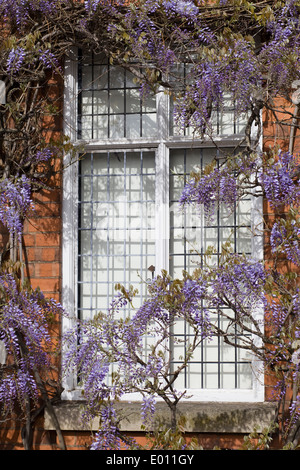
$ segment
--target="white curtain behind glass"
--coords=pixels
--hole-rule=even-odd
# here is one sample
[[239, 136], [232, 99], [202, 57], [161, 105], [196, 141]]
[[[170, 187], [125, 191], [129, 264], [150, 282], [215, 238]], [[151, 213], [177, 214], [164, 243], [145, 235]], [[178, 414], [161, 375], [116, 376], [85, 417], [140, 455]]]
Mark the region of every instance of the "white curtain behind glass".
[[155, 263], [155, 161], [153, 152], [111, 152], [86, 155], [81, 162], [80, 185], [80, 199], [79, 206], [80, 214], [79, 271], [81, 275], [79, 282], [79, 293], [81, 314], [83, 318], [101, 310], [106, 311], [115, 294], [115, 283], [121, 283], [127, 287], [131, 284], [139, 289], [141, 298], [145, 293], [145, 280], [151, 275], [148, 268]]
[[[179, 207], [178, 200], [191, 171], [200, 170], [210, 163], [216, 152], [211, 149], [179, 149], [170, 151], [170, 272], [172, 276], [181, 278], [183, 269], [191, 272], [198, 266], [203, 264], [203, 255], [210, 246], [216, 251], [210, 258], [205, 258], [205, 262], [217, 265], [222, 245], [226, 242], [231, 242], [231, 251], [251, 254], [251, 198], [241, 200], [234, 211], [222, 206], [216, 211], [212, 220], [205, 220], [202, 207], [194, 208], [188, 207], [184, 211]], [[250, 357], [242, 350], [229, 346], [221, 339], [217, 337], [199, 344], [184, 372], [180, 374], [176, 384], [177, 388], [201, 389], [232, 389], [236, 388], [247, 389], [252, 387], [252, 370]], [[173, 332], [177, 339], [172, 345], [173, 353], [173, 365], [174, 369], [181, 363], [186, 351], [194, 336], [192, 328], [183, 321], [178, 321], [174, 328]], [[228, 320], [221, 316], [213, 315], [211, 320], [222, 323], [223, 328], [228, 327]]]

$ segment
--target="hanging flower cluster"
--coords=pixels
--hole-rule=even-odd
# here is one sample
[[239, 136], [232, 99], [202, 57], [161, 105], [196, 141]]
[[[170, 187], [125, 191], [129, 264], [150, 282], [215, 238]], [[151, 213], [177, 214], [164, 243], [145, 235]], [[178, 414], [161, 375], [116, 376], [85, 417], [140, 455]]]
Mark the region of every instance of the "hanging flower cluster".
[[229, 170], [225, 168], [214, 168], [213, 170], [204, 175], [194, 174], [184, 187], [179, 201], [182, 206], [188, 205], [189, 204], [203, 206], [206, 217], [209, 221], [213, 216], [217, 207], [222, 203], [227, 206], [231, 211], [234, 207], [238, 198], [238, 189], [237, 180], [234, 174]]
[[62, 312], [61, 306], [52, 300], [46, 300], [40, 291], [31, 291], [20, 289], [19, 284], [12, 274], [2, 273], [0, 277], [0, 339], [4, 344], [8, 359], [6, 365], [1, 367], [0, 393], [1, 413], [6, 415], [12, 411], [17, 402], [23, 409], [29, 398], [36, 402], [39, 392], [36, 380], [35, 371], [50, 369], [50, 358], [46, 351], [45, 346], [51, 347], [52, 341], [49, 332], [48, 320], [50, 316]]
[[27, 24], [31, 14], [39, 13], [40, 14], [49, 15], [53, 11], [55, 11], [61, 2], [60, 0], [53, 2], [50, 0], [20, 0], [16, 1], [12, 0], [0, 0], [0, 15], [4, 20], [8, 19], [13, 22], [21, 29]]
[[14, 73], [14, 74], [18, 73], [24, 61], [26, 54], [25, 50], [20, 47], [15, 48], [17, 49], [14, 48], [10, 51], [8, 57], [6, 67], [8, 73]]
[[217, 272], [212, 283], [212, 303], [220, 306], [223, 304], [237, 305], [241, 315], [246, 314], [250, 315], [256, 306], [261, 306], [265, 295], [264, 290], [266, 279], [266, 273], [262, 263], [239, 255], [232, 255], [226, 262], [222, 264], [220, 268]]
[[300, 266], [300, 228], [299, 224], [295, 219], [291, 221], [282, 218], [273, 224], [271, 231], [270, 240], [272, 251], [273, 253], [280, 252], [284, 253], [288, 260], [292, 261], [296, 266]]
[[300, 202], [300, 189], [298, 169], [299, 165], [298, 157], [293, 155], [288, 152], [279, 152], [278, 159], [274, 161], [273, 159], [262, 170], [260, 178], [260, 183], [269, 202], [275, 207], [277, 207], [284, 204], [287, 205], [299, 206]]
[[31, 182], [24, 174], [22, 177], [14, 180], [5, 178], [0, 181], [0, 219], [4, 226], [6, 226], [10, 233], [20, 238], [23, 230], [23, 220], [33, 206], [31, 195]]

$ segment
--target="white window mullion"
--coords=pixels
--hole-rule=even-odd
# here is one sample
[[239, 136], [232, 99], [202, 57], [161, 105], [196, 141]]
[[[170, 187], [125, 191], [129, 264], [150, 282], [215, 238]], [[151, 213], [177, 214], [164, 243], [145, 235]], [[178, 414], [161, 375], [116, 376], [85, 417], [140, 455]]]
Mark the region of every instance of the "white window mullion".
[[169, 238], [170, 234], [169, 211], [169, 153], [167, 147], [162, 143], [158, 145], [156, 160], [156, 185], [155, 189], [156, 211], [156, 262], [155, 269], [156, 275], [160, 274], [162, 269], [169, 271]]
[[169, 195], [169, 150], [165, 144], [168, 140], [169, 132], [169, 100], [167, 95], [161, 90], [157, 95], [157, 116], [159, 144], [157, 148], [156, 159], [156, 184], [155, 189], [156, 211], [156, 258], [155, 272], [158, 276], [163, 269], [169, 271], [169, 248], [170, 226]]
[[[71, 155], [66, 155], [64, 161], [63, 186], [62, 209], [63, 230], [62, 231], [62, 304], [68, 315], [63, 316], [62, 323], [62, 333], [64, 333], [74, 326], [77, 316], [77, 241], [78, 234], [77, 230], [78, 222], [77, 204], [78, 198], [78, 167], [77, 163], [71, 163]], [[77, 51], [71, 51], [68, 60], [66, 60], [65, 69], [64, 104], [64, 134], [69, 137], [72, 143], [76, 142], [77, 124]], [[62, 395], [62, 399], [70, 399], [77, 398], [74, 394], [77, 379], [76, 374], [71, 374], [63, 378], [63, 383], [64, 391]]]

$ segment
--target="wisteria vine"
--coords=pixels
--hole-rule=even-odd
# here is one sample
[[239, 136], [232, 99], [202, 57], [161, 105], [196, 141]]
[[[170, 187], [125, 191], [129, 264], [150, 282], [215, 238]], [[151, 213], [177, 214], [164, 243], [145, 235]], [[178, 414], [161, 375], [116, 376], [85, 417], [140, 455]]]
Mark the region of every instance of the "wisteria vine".
[[[12, 240], [21, 240], [24, 222], [33, 209], [33, 193], [49, 182], [55, 161], [71, 146], [63, 140], [49, 144], [45, 118], [60, 116], [61, 110], [49, 88], [52, 78], [62, 79], [64, 58], [74, 46], [110, 55], [110, 61], [134, 72], [143, 93], [165, 91], [174, 105], [175, 120], [181, 129], [192, 128], [196, 139], [212, 141], [219, 146], [213, 130], [214, 114], [228, 108], [228, 95], [236, 120], [242, 115], [247, 124], [233, 155], [218, 159], [202, 173], [195, 172], [184, 188], [180, 201], [182, 208], [191, 204], [204, 207], [204, 216], [209, 220], [223, 205], [233, 209], [244, 196], [264, 197], [276, 215], [264, 232], [269, 236], [271, 252], [275, 260], [272, 268], [240, 254], [226, 252], [217, 266], [200, 266], [192, 273], [183, 273], [182, 279], [173, 279], [164, 272], [148, 284], [148, 298], [126, 321], [118, 319], [118, 314], [134, 300], [134, 292], [122, 289], [113, 301], [109, 314], [79, 325], [64, 338], [68, 347], [64, 356], [66, 370], [79, 370], [89, 418], [99, 416], [102, 422], [92, 448], [118, 448], [123, 445], [114, 401], [133, 391], [143, 394], [141, 411], [144, 424], [153, 424], [156, 398], [160, 396], [170, 408], [173, 428], [176, 424], [176, 406], [186, 391], [176, 390], [176, 381], [199, 345], [217, 334], [230, 344], [236, 340], [211, 320], [227, 311], [226, 321], [240, 332], [243, 347], [250, 350], [281, 379], [284, 374], [286, 390], [299, 380], [299, 296], [297, 274], [300, 262], [299, 181], [299, 161], [292, 151], [274, 149], [264, 152], [257, 146], [261, 138], [260, 114], [263, 109], [271, 113], [279, 126], [283, 109], [277, 110], [276, 103], [284, 100], [291, 107], [290, 90], [300, 76], [299, 0], [290, 0], [286, 2], [233, 0], [211, 2], [186, 0], [139, 0], [129, 4], [123, 1], [95, 0], [80, 2], [73, 0], [0, 0], [0, 14], [3, 21], [0, 54], [0, 78], [5, 88], [5, 100], [0, 106], [0, 220]], [[41, 390], [37, 385], [36, 373], [47, 366], [48, 359], [43, 348], [49, 341], [45, 311], [56, 306], [19, 284], [3, 267], [0, 276], [1, 295], [0, 336], [11, 361], [1, 368], [0, 389], [1, 408], [7, 413], [25, 397], [35, 400]], [[171, 355], [170, 343], [181, 339], [169, 334], [177, 321], [185, 321], [195, 334], [185, 349], [185, 358], [170, 373]], [[288, 444], [297, 445], [300, 439], [299, 394], [297, 388], [289, 407], [292, 418], [285, 428]], [[260, 321], [252, 315], [254, 306], [265, 310], [269, 335], [265, 334]], [[291, 266], [286, 277], [280, 273], [279, 264], [284, 260]], [[144, 337], [149, 340], [149, 349], [145, 357]], [[282, 124], [292, 123], [290, 110]], [[251, 340], [254, 334], [260, 340], [259, 345]]]

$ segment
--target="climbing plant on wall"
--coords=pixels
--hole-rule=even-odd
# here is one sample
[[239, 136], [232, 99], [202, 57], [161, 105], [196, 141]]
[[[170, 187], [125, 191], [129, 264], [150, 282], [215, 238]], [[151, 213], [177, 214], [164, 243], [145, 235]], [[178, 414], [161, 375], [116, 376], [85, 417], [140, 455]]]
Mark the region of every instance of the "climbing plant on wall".
[[[264, 229], [269, 241], [273, 259], [271, 264], [260, 262], [232, 253], [225, 245], [217, 267], [199, 267], [192, 273], [183, 273], [182, 279], [173, 279], [165, 272], [157, 275], [148, 287], [149, 297], [138, 311], [124, 323], [115, 319], [119, 307], [134, 301], [134, 292], [121, 287], [108, 316], [102, 315], [80, 326], [85, 341], [79, 344], [74, 331], [67, 334], [66, 368], [79, 368], [89, 416], [102, 416], [102, 427], [96, 437], [93, 448], [118, 447], [122, 440], [112, 402], [127, 392], [138, 391], [144, 394], [142, 412], [147, 422], [155, 408], [155, 397], [160, 396], [171, 409], [173, 431], [177, 425], [176, 407], [183, 395], [176, 392], [176, 378], [187, 365], [197, 344], [213, 335], [221, 336], [229, 345], [233, 343], [232, 328], [237, 328], [243, 337], [240, 347], [253, 353], [277, 379], [278, 423], [286, 446], [297, 447], [300, 435], [299, 420], [299, 287], [298, 272], [300, 260], [299, 233], [299, 162], [294, 150], [294, 138], [298, 130], [299, 50], [299, 1], [273, 1], [219, 0], [215, 2], [172, 0], [168, 1], [138, 0], [134, 2], [47, 0], [1, 0], [0, 70], [1, 90], [0, 119], [0, 220], [7, 235], [7, 244], [2, 247], [0, 282], [1, 297], [0, 338], [6, 352], [6, 359], [0, 370], [0, 400], [4, 418], [18, 405], [24, 413], [24, 444], [29, 449], [34, 403], [44, 402], [53, 413], [45, 372], [49, 366], [50, 326], [52, 315], [62, 312], [61, 306], [30, 288], [26, 282], [21, 254], [23, 223], [33, 210], [33, 194], [47, 186], [54, 172], [63, 171], [63, 166], [56, 164], [66, 152], [77, 151], [66, 138], [49, 136], [46, 119], [62, 113], [60, 98], [51, 94], [51, 79], [63, 80], [64, 61], [73, 47], [106, 54], [111, 62], [133, 72], [143, 96], [163, 90], [174, 100], [176, 124], [182, 128], [193, 127], [196, 139], [208, 139], [216, 144], [213, 131], [213, 109], [223, 109], [229, 94], [235, 105], [235, 112], [246, 119], [242, 150], [207, 168], [204, 173], [194, 172], [184, 189], [181, 198], [182, 206], [201, 205], [209, 218], [220, 204], [231, 208], [246, 194], [264, 197], [274, 213], [273, 221], [267, 220]], [[162, 347], [178, 317], [188, 322], [195, 334], [180, 368], [170, 373], [168, 351]], [[262, 134], [262, 112], [284, 131], [288, 141], [275, 142], [270, 148], [260, 149]], [[149, 334], [149, 328], [157, 339], [147, 360], [143, 356], [141, 347], [143, 335]], [[224, 315], [224, 306], [232, 312], [226, 318], [229, 329], [223, 329], [212, 321], [212, 312]], [[258, 322], [252, 311], [255, 306], [264, 307], [265, 328]], [[116, 363], [118, 372], [109, 387], [106, 380], [111, 362]], [[188, 64], [188, 79], [182, 80], [176, 71], [176, 64]], [[57, 423], [62, 449], [64, 444]]]

